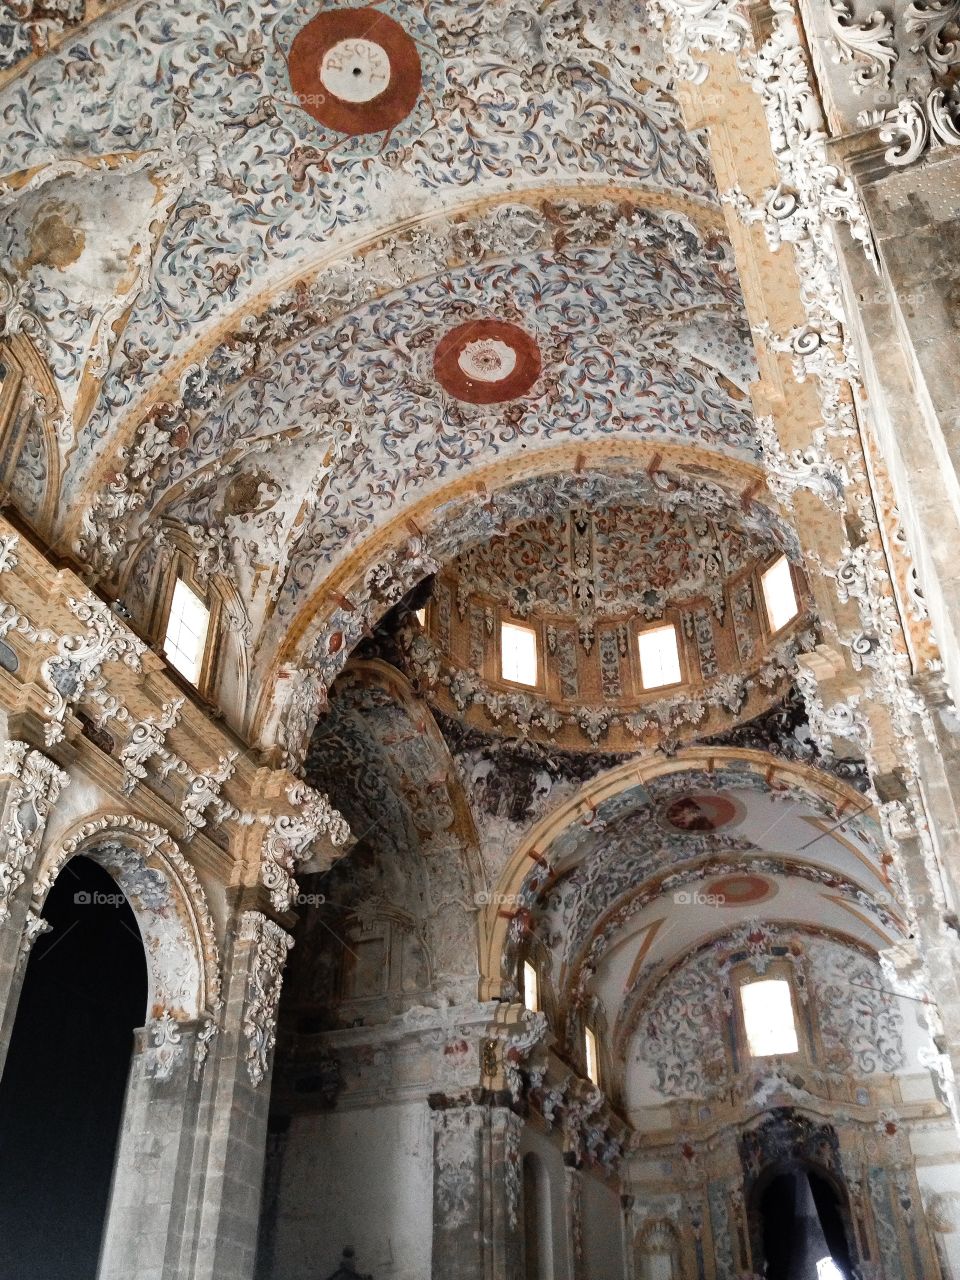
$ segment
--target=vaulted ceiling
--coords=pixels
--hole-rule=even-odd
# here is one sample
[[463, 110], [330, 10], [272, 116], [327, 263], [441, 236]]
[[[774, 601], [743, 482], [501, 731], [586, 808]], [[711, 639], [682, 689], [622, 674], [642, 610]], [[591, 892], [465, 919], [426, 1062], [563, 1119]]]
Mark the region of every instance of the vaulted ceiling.
[[[3, 21], [0, 241], [11, 265], [8, 289], [52, 375], [56, 432], [28, 423], [13, 492], [47, 539], [92, 568], [145, 623], [165, 551], [157, 530], [185, 533], [207, 571], [229, 577], [246, 607], [250, 682], [245, 705], [226, 709], [236, 726], [265, 742], [276, 733], [278, 676], [306, 660], [315, 668], [337, 627], [334, 604], [434, 509], [471, 485], [486, 501], [506, 480], [568, 468], [552, 451], [649, 448], [645, 463], [676, 449], [745, 492], [762, 449], [747, 390], [756, 371], [751, 339], [703, 137], [683, 130], [658, 32], [631, 4], [381, 4], [376, 10], [247, 4], [219, 13], [204, 4], [85, 7], [81, 0], [49, 27], [40, 6]], [[507, 363], [491, 376], [490, 355]]]
[[[728, 742], [790, 696], [799, 656], [841, 629], [824, 615], [824, 559], [801, 540], [787, 485], [771, 483], [780, 445], [757, 387], [758, 359], [704, 133], [685, 130], [660, 37], [643, 7], [623, 0], [456, 0], [357, 7], [251, 1], [31, 4], [0, 18], [0, 290], [37, 367], [18, 414], [19, 463], [8, 487], [24, 518], [148, 628], [172, 545], [189, 548], [200, 576], [232, 585], [250, 680], [220, 709], [252, 745], [283, 750], [348, 816], [360, 843], [331, 881], [360, 901], [392, 898], [429, 949], [442, 993], [457, 1000], [476, 988], [476, 937], [496, 940], [478, 966], [485, 981], [508, 991], [524, 946], [538, 947], [566, 1020], [591, 1001], [603, 1006], [624, 1059], [646, 994], [684, 956], [762, 918], [875, 951], [900, 936], [900, 904], [869, 805], [843, 781]], [[504, 689], [490, 663], [492, 622], [501, 611], [542, 624], [557, 680], [534, 696]], [[673, 611], [690, 648], [684, 689], [652, 698], [629, 683], [629, 628]], [[755, 590], [758, 572], [781, 552], [792, 561], [802, 609], [782, 634], [771, 634]], [[846, 471], [802, 457], [788, 474], [814, 477], [804, 500], [841, 512]], [[824, 542], [841, 557], [840, 519]], [[426, 627], [413, 620], [432, 586]], [[856, 516], [841, 534], [860, 547]]]

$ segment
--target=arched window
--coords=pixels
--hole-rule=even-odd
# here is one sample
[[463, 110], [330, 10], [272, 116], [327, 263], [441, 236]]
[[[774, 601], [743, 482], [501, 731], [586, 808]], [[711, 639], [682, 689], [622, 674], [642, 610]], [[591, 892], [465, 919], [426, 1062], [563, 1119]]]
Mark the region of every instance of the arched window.
[[675, 1226], [665, 1218], [647, 1223], [637, 1235], [636, 1248], [637, 1280], [683, 1280], [683, 1272], [680, 1241]]
[[594, 1085], [600, 1087], [600, 1072], [598, 1043], [596, 1033], [591, 1027], [587, 1026], [584, 1032], [585, 1067], [587, 1075]]

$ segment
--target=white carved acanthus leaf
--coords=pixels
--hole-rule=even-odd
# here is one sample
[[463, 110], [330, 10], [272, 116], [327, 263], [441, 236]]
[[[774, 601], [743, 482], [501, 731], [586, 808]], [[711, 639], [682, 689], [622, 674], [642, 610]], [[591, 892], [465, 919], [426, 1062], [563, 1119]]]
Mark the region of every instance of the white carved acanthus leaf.
[[852, 82], [856, 93], [861, 93], [868, 89], [889, 87], [893, 67], [899, 56], [893, 38], [893, 25], [880, 10], [874, 11], [863, 24], [858, 24], [854, 21], [852, 9], [846, 0], [829, 0], [827, 16], [828, 24], [836, 50], [835, 61], [842, 64], [854, 63], [858, 66]]
[[945, 76], [960, 59], [960, 41], [948, 33], [960, 26], [960, 0], [911, 0], [904, 14], [904, 27], [916, 37], [915, 43], [910, 46], [912, 52], [918, 52], [922, 47], [933, 74], [940, 76]]
[[266, 819], [270, 824], [262, 845], [261, 881], [269, 892], [274, 910], [283, 911], [290, 909], [298, 888], [293, 878], [297, 864], [308, 856], [317, 842], [324, 837], [334, 848], [343, 848], [351, 838], [349, 825], [337, 809], [333, 807], [326, 796], [301, 781], [287, 788], [287, 799], [296, 812]]
[[948, 92], [938, 88], [930, 92], [922, 102], [915, 99], [903, 99], [887, 117], [879, 135], [882, 142], [890, 144], [884, 154], [885, 161], [893, 167], [905, 167], [919, 160], [931, 146], [944, 147], [960, 146], [960, 105], [954, 89]]
[[50, 695], [47, 711], [50, 720], [44, 729], [48, 747], [61, 740], [64, 732], [63, 723], [70, 706], [76, 704], [86, 693], [103, 685], [102, 666], [108, 661], [119, 661], [134, 671], [141, 670], [141, 658], [147, 647], [105, 604], [91, 593], [82, 599], [69, 598], [68, 606], [86, 630], [84, 634], [62, 636], [59, 640], [56, 653], [41, 663], [40, 673]]
[[680, 76], [694, 83], [703, 83], [709, 73], [706, 64], [694, 58], [693, 53], [714, 50], [736, 54], [744, 47], [749, 33], [749, 24], [737, 0], [653, 0], [648, 11], [654, 24], [665, 31], [664, 48], [673, 58]]
[[277, 924], [258, 911], [243, 912], [240, 925], [240, 941], [252, 947], [242, 1028], [247, 1042], [246, 1063], [250, 1079], [255, 1087], [261, 1084], [269, 1071], [271, 1055], [276, 1039], [276, 1021], [286, 955], [293, 945], [293, 939]]
[[48, 812], [70, 779], [56, 764], [22, 740], [8, 740], [0, 746], [0, 779], [9, 778], [7, 793], [4, 799], [2, 826], [0, 830], [0, 924], [8, 917], [12, 897], [24, 882], [42, 839]]

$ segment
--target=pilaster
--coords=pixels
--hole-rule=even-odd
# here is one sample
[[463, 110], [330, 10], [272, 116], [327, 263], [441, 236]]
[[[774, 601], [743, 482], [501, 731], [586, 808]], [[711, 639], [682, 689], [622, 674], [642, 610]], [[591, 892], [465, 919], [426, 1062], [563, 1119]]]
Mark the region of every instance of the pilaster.
[[43, 922], [31, 909], [32, 876], [50, 810], [69, 781], [69, 776], [45, 755], [23, 740], [13, 739], [0, 745], [0, 1074], [6, 1057], [25, 970], [25, 958], [34, 941], [45, 929]]

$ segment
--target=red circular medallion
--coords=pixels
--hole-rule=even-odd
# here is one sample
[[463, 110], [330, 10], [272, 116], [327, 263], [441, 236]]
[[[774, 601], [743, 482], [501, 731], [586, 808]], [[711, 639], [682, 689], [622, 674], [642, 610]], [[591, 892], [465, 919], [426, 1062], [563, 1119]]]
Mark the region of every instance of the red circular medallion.
[[478, 319], [460, 325], [446, 334], [438, 344], [434, 357], [434, 373], [441, 385], [456, 398], [475, 404], [490, 404], [514, 399], [526, 393], [538, 379], [541, 367], [540, 352], [534, 339], [516, 324], [490, 319]]
[[706, 893], [717, 898], [720, 904], [727, 907], [734, 907], [756, 903], [766, 900], [775, 894], [777, 886], [766, 878], [758, 875], [746, 873], [733, 873], [714, 881], [706, 886]]
[[664, 808], [663, 817], [669, 827], [681, 833], [703, 833], [714, 832], [728, 825], [743, 814], [737, 802], [719, 793], [687, 793], [670, 801]]
[[328, 10], [316, 15], [296, 36], [289, 52], [288, 67], [292, 89], [300, 106], [322, 124], [340, 132], [354, 136], [391, 130], [413, 110], [421, 91], [421, 66], [416, 44], [396, 21], [374, 8]]

